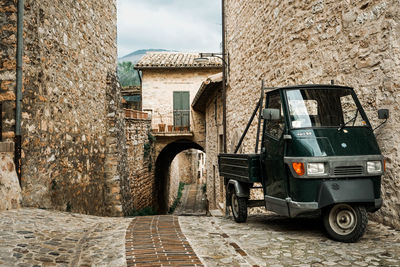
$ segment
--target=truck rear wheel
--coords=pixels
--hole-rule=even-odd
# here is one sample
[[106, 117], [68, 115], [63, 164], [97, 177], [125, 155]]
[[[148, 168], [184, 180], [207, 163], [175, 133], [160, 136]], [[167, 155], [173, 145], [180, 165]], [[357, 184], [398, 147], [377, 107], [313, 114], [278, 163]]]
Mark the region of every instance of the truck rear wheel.
[[244, 222], [247, 220], [247, 199], [242, 197], [238, 197], [236, 194], [234, 190], [233, 191], [231, 194], [231, 204], [233, 216], [235, 221], [239, 223]]
[[323, 223], [328, 235], [333, 239], [337, 241], [349, 243], [358, 241], [363, 235], [366, 229], [368, 221], [367, 215], [365, 207], [353, 205], [342, 203], [331, 206], [323, 211]]

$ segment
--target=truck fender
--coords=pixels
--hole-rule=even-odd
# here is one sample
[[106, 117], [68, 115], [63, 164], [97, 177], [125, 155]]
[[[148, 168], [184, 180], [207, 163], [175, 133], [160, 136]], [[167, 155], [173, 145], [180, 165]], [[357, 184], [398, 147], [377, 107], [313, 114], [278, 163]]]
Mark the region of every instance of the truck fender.
[[245, 183], [240, 183], [239, 181], [235, 180], [229, 180], [228, 183], [227, 187], [228, 191], [226, 192], [229, 192], [230, 188], [233, 187], [237, 196], [240, 197], [242, 197], [249, 198], [250, 192], [249, 186], [244, 184]]
[[318, 207], [321, 208], [337, 203], [371, 203], [371, 204], [375, 202], [373, 186], [373, 181], [366, 179], [352, 179], [350, 180], [345, 180], [325, 181], [321, 184], [319, 192], [318, 203]]

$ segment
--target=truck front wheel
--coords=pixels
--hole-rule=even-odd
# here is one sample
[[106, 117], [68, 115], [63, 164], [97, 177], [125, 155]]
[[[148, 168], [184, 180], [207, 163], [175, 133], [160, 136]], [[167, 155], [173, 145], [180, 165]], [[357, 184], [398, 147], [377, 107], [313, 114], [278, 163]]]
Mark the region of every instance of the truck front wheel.
[[244, 222], [247, 220], [247, 199], [242, 197], [238, 197], [236, 194], [234, 190], [233, 191], [231, 194], [231, 204], [233, 216], [235, 221], [239, 223]]
[[323, 223], [327, 233], [331, 238], [337, 241], [349, 243], [358, 241], [363, 235], [366, 229], [368, 221], [367, 215], [365, 207], [361, 206], [340, 203], [327, 208], [323, 212]]

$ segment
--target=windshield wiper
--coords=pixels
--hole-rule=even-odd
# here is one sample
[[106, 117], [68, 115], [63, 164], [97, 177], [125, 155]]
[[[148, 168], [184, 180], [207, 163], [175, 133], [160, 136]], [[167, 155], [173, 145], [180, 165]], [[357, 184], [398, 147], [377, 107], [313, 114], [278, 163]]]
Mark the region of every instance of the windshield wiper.
[[358, 110], [357, 108], [355, 116], [351, 119], [345, 123], [344, 124], [340, 124], [338, 130], [339, 131], [344, 128], [347, 124], [353, 121], [353, 127], [355, 122], [355, 121], [358, 115]]

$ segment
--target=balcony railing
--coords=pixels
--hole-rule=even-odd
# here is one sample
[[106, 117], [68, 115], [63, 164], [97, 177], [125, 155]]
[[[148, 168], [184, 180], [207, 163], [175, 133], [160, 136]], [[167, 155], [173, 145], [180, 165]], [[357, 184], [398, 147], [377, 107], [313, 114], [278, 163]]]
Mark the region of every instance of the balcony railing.
[[190, 126], [178, 126], [162, 124], [158, 124], [158, 128], [153, 128], [152, 131], [154, 133], [171, 133], [175, 134], [184, 133], [190, 133], [191, 131], [191, 130]]

